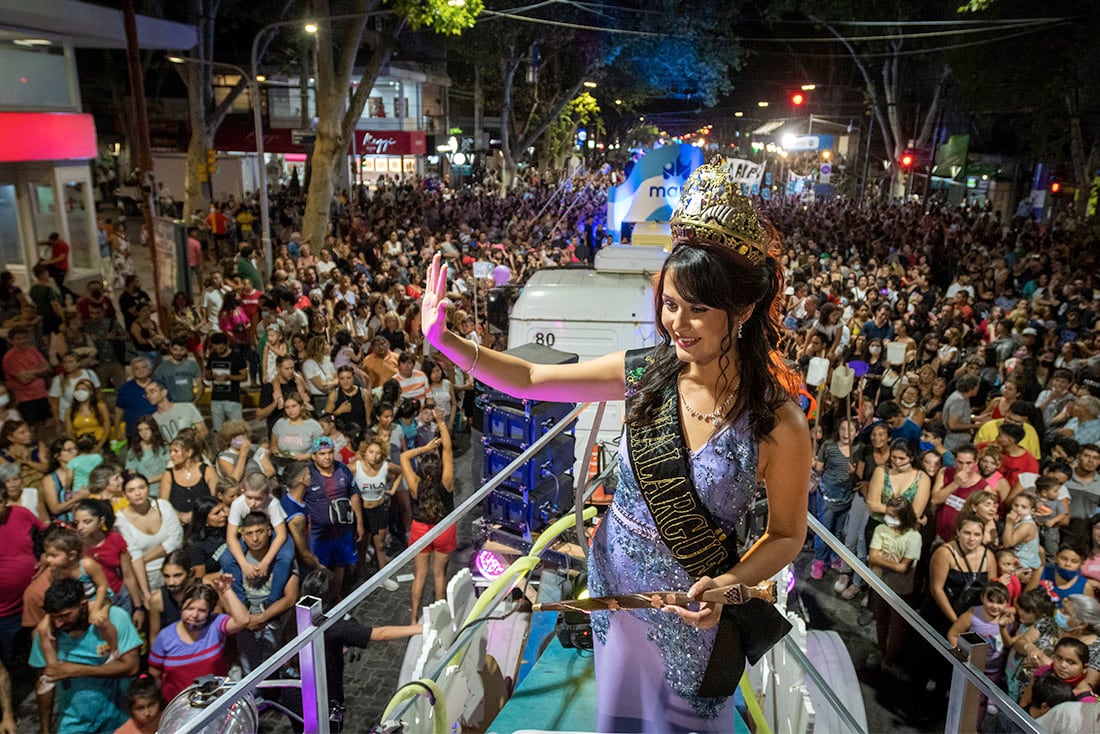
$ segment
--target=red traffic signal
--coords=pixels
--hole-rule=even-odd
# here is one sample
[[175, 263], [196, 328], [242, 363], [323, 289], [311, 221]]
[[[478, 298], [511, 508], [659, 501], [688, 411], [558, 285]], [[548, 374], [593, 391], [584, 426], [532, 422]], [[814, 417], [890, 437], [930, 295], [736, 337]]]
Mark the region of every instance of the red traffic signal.
[[1060, 192], [1061, 186], [1059, 182], [1055, 181], [1056, 182], [1052, 182], [1050, 187], [1051, 193], [1056, 194]]
[[800, 92], [794, 92], [790, 98], [792, 105], [797, 106], [801, 106], [805, 101], [805, 96]]
[[912, 167], [914, 162], [914, 154], [906, 152], [902, 155], [900, 159], [900, 163], [903, 168], [908, 169]]

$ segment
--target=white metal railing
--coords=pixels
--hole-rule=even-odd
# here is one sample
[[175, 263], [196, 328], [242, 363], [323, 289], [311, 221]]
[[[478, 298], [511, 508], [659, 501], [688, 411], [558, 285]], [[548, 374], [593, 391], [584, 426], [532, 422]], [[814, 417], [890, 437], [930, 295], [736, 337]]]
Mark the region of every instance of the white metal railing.
[[[313, 612], [298, 612], [299, 630], [298, 634], [192, 719], [177, 734], [195, 734], [214, 721], [236, 701], [255, 690], [261, 682], [276, 674], [282, 666], [296, 654], [308, 647], [315, 663], [324, 661], [324, 632], [350, 612], [387, 579], [398, 571], [437, 538], [480, 505], [490, 492], [537, 454], [570, 425], [590, 405], [584, 402], [573, 409], [514, 460], [458, 506], [440, 522], [337, 604], [322, 617], [316, 613], [313, 600], [305, 599], [300, 604]], [[302, 681], [313, 678], [314, 687], [303, 685], [303, 708], [307, 734], [329, 734], [327, 683], [322, 666], [318, 676], [316, 667], [307, 671], [306, 663], [311, 654], [300, 657]]]
[[1043, 734], [1044, 730], [1003, 691], [987, 677], [979, 666], [985, 659], [984, 644], [963, 643], [957, 650], [915, 610], [891, 589], [839, 539], [831, 533], [810, 513], [807, 518], [810, 529], [825, 543], [895, 611], [928, 642], [930, 646], [952, 665], [952, 675], [945, 732], [949, 734], [975, 730], [978, 692], [984, 695], [1022, 731], [1032, 734]]
[[[298, 634], [189, 722], [178, 734], [194, 734], [214, 721], [235, 702], [260, 687], [271, 687], [265, 681], [298, 653], [303, 682], [312, 679], [313, 686], [301, 685], [306, 734], [329, 734], [327, 685], [324, 666], [324, 632], [341, 619], [438, 537], [477, 507], [488, 494], [543, 449], [575, 420], [590, 404], [578, 405], [514, 460], [458, 506], [444, 519], [325, 614], [321, 615], [319, 599], [303, 598], [297, 608]], [[824, 542], [951, 665], [953, 670], [945, 731], [949, 734], [974, 730], [979, 692], [984, 695], [1021, 730], [1030, 734], [1043, 734], [1043, 730], [1013, 701], [984, 674], [980, 667], [985, 652], [983, 644], [961, 642], [960, 649], [954, 648], [911, 607], [892, 590], [841, 541], [823, 527], [813, 515], [808, 514], [808, 526]], [[858, 733], [861, 729], [841, 700], [801, 651], [787, 645], [801, 667], [848, 727]], [[472, 628], [464, 631], [451, 645], [456, 652], [467, 642], [474, 632]], [[590, 494], [593, 488], [585, 479], [577, 479], [577, 499]], [[506, 597], [506, 590], [497, 594], [485, 608], [486, 616]], [[597, 419], [591, 429], [590, 446], [601, 424]], [[570, 511], [579, 513], [583, 502], [578, 501]], [[446, 665], [438, 667], [432, 678], [439, 677]], [[286, 681], [286, 687], [298, 687], [294, 681]]]

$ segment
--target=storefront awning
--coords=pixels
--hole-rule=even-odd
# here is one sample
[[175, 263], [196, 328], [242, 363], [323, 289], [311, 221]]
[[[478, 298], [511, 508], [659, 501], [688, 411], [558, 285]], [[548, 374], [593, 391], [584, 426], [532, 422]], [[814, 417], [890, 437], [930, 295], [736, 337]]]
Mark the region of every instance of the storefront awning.
[[66, 113], [0, 112], [0, 162], [72, 160], [85, 160], [97, 158], [97, 151], [94, 118], [89, 114]]
[[[77, 48], [126, 48], [122, 11], [76, 0], [0, 0], [0, 22], [6, 28], [46, 32], [50, 35], [68, 38]], [[141, 15], [137, 15], [136, 22], [139, 47], [146, 49], [188, 50], [197, 44], [197, 32], [194, 26]]]

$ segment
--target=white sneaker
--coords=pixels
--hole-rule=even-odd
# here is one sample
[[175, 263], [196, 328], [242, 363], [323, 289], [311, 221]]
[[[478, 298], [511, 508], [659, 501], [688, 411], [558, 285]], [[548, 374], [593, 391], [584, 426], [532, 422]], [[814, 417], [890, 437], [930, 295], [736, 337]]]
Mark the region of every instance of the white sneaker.
[[833, 587], [834, 592], [839, 594], [845, 590], [849, 585], [851, 581], [851, 577], [847, 574], [840, 574], [834, 584]]
[[399, 590], [399, 585], [394, 579], [390, 578], [386, 578], [382, 583], [382, 587], [386, 590], [392, 592]]

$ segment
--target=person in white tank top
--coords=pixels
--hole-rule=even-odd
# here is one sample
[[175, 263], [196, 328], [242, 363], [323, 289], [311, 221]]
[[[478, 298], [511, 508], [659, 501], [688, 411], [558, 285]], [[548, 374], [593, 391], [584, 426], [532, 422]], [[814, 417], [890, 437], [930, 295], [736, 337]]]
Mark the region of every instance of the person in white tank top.
[[[385, 551], [389, 518], [389, 497], [393, 495], [402, 476], [398, 466], [385, 460], [386, 452], [376, 437], [367, 437], [362, 443], [350, 466], [360, 490], [363, 508], [365, 535], [360, 547], [360, 576], [364, 575], [364, 567], [368, 543], [373, 545], [380, 570], [390, 562]], [[396, 590], [399, 586], [392, 578], [383, 582], [383, 587], [390, 591]]]

